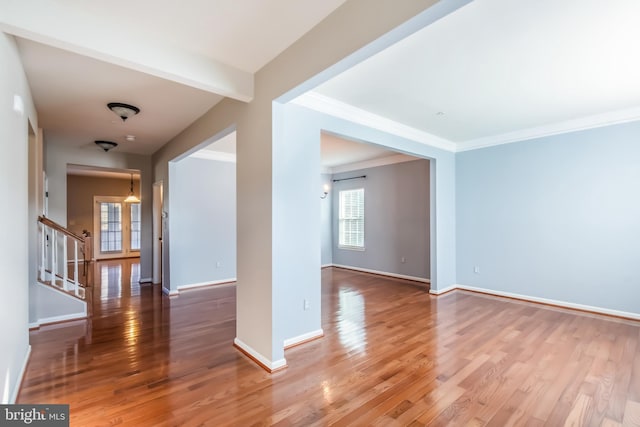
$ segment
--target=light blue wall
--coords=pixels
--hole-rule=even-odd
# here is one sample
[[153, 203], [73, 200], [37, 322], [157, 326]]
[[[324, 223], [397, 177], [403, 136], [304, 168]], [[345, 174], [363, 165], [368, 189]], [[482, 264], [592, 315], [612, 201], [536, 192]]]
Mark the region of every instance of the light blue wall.
[[[365, 175], [367, 179], [357, 179], [340, 181], [333, 184], [332, 198], [333, 202], [333, 264], [355, 267], [423, 279], [428, 279], [430, 275], [429, 220], [429, 161], [422, 159], [411, 161], [335, 174], [332, 179], [341, 179]], [[365, 193], [365, 251], [343, 249], [338, 246], [338, 191], [364, 187]]]
[[[640, 313], [640, 123], [636, 122], [459, 153], [457, 157], [457, 282], [464, 285], [633, 313]], [[479, 266], [479, 273], [474, 273], [474, 266]]]
[[[321, 241], [320, 235], [321, 205], [320, 154], [320, 130], [314, 122], [315, 116], [307, 110], [291, 105], [274, 104], [273, 169], [273, 253], [273, 280], [274, 360], [278, 360], [284, 340], [298, 337], [321, 329], [321, 285], [320, 281]], [[304, 300], [308, 300], [308, 309], [304, 305]]]
[[432, 290], [439, 290], [448, 288], [456, 284], [456, 224], [455, 171], [456, 165], [454, 153], [429, 146], [422, 143], [410, 140], [321, 113], [315, 113], [315, 127], [355, 140], [389, 148], [402, 153], [430, 159], [430, 247], [431, 261], [430, 286]]
[[[355, 140], [394, 149], [395, 151], [420, 157], [430, 159], [429, 182], [430, 211], [429, 215], [430, 227], [430, 269], [431, 289], [436, 290], [447, 288], [456, 284], [456, 256], [455, 173], [455, 154], [414, 141], [393, 135], [332, 116], [300, 107], [290, 107], [292, 120], [288, 116], [284, 126], [295, 126], [299, 133], [307, 136], [298, 138], [298, 144], [305, 146], [312, 158], [298, 169], [298, 178], [309, 171], [317, 175], [308, 178], [310, 191], [319, 202], [318, 191], [321, 187], [319, 164], [319, 134], [323, 130]], [[311, 206], [316, 206], [316, 217], [321, 207], [311, 200]], [[320, 236], [318, 238], [317, 248], [320, 248]], [[286, 161], [294, 161], [288, 155]], [[303, 158], [300, 154], [295, 160]], [[318, 161], [315, 165], [310, 161]]]
[[171, 179], [172, 184], [170, 225], [171, 253], [170, 261], [171, 289], [177, 289], [182, 286], [232, 280], [236, 277], [236, 163], [188, 157], [174, 163]]
[[320, 222], [321, 234], [321, 265], [325, 266], [332, 264], [332, 246], [333, 242], [332, 231], [332, 197], [333, 187], [330, 174], [321, 174], [321, 186], [318, 190], [319, 196], [322, 196], [323, 189], [325, 184], [329, 186], [329, 194], [323, 199], [321, 199], [321, 218]]

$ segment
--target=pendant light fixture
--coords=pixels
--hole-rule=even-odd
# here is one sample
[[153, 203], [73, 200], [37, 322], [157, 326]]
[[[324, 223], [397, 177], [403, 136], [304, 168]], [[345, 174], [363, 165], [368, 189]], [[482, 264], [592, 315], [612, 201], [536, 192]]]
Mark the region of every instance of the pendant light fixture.
[[124, 201], [126, 203], [139, 203], [140, 199], [134, 194], [133, 187], [133, 174], [131, 174], [130, 189], [129, 195], [127, 197]]

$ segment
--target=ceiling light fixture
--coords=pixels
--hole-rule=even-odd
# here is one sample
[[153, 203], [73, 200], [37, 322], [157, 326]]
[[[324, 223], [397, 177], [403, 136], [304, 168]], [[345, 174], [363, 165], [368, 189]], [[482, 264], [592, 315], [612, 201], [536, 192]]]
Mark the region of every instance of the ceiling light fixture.
[[123, 103], [112, 102], [107, 104], [108, 108], [116, 114], [121, 118], [123, 122], [129, 118], [139, 113], [140, 109], [132, 105], [127, 104]]
[[130, 189], [129, 195], [127, 197], [124, 201], [126, 203], [139, 203], [140, 199], [134, 194], [133, 187], [133, 174], [131, 174]]
[[125, 137], [126, 141], [132, 142], [136, 140], [136, 139], [135, 135], [126, 135]]
[[97, 140], [93, 142], [106, 152], [116, 147], [118, 144], [114, 142], [110, 141], [101, 140]]

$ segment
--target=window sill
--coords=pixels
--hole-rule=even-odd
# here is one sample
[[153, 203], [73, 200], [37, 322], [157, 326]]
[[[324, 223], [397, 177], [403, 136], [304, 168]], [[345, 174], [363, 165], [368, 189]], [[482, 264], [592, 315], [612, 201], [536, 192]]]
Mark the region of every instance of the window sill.
[[338, 248], [340, 249], [354, 251], [361, 251], [361, 252], [365, 251], [365, 247], [349, 246], [345, 246], [339, 245]]

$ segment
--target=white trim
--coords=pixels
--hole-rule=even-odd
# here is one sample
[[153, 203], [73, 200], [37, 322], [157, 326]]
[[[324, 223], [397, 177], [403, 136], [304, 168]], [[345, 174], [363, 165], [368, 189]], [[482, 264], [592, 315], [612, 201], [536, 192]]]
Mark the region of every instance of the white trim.
[[396, 278], [403, 279], [425, 283], [431, 283], [429, 279], [393, 273], [363, 268], [351, 266], [342, 265], [338, 264], [331, 264], [331, 266], [341, 268], [358, 271], [362, 272], [369, 273]]
[[178, 291], [195, 288], [211, 286], [225, 284], [229, 284], [235, 282], [237, 282], [237, 278], [228, 278], [230, 279], [225, 279], [221, 280], [204, 282], [189, 284], [184, 285], [180, 285], [177, 287]]
[[28, 327], [30, 328], [28, 329], [36, 329], [40, 327], [40, 324], [37, 320], [35, 323], [29, 323]]
[[429, 293], [433, 295], [439, 295], [455, 290], [459, 288], [459, 285], [455, 284], [453, 285], [452, 285], [442, 289], [430, 289]]
[[342, 165], [330, 168], [330, 173], [333, 174], [348, 172], [358, 170], [383, 166], [400, 163], [417, 160], [420, 160], [417, 157], [403, 154], [397, 154], [390, 156]]
[[197, 151], [188, 156], [189, 157], [210, 160], [225, 162], [235, 163], [237, 162], [236, 155], [237, 154], [224, 152], [215, 151], [204, 149]]
[[84, 312], [80, 312], [69, 314], [62, 315], [58, 316], [54, 316], [43, 318], [38, 319], [38, 325], [41, 326], [53, 323], [68, 321], [75, 320], [81, 320], [87, 318], [86, 307]]
[[26, 353], [20, 370], [17, 377], [16, 376], [16, 381], [13, 389], [9, 398], [9, 404], [15, 404], [26, 372], [27, 367], [30, 357], [32, 349], [31, 345], [28, 345]]
[[433, 147], [452, 152], [456, 152], [456, 144], [448, 140], [394, 121], [382, 116], [377, 115], [337, 100], [315, 92], [310, 91], [291, 101], [292, 103], [329, 115], [353, 122], [367, 127], [385, 132], [425, 144]]
[[153, 283], [153, 279], [149, 277], [150, 278], [140, 278], [138, 282], [140, 284]]
[[269, 370], [274, 371], [283, 367], [287, 365], [285, 358], [280, 359], [272, 362], [250, 346], [243, 342], [243, 341], [236, 337], [234, 340], [234, 344], [269, 369]]
[[314, 92], [309, 92], [291, 101], [297, 105], [375, 129], [412, 140], [437, 148], [452, 152], [460, 152], [467, 151], [539, 138], [635, 121], [640, 119], [640, 107], [636, 107], [598, 114], [580, 118], [494, 135], [458, 142], [454, 142], [369, 112], [321, 94]]
[[507, 133], [469, 140], [458, 144], [457, 152], [467, 151], [472, 150], [522, 141], [532, 139], [584, 130], [629, 122], [640, 119], [640, 107], [633, 108], [593, 115], [577, 119], [564, 121], [547, 125], [539, 126]]
[[177, 290], [170, 290], [166, 288], [163, 285], [162, 290], [162, 291], [165, 295], [170, 296], [175, 296], [179, 295], [179, 291]]
[[298, 344], [318, 338], [323, 337], [324, 333], [323, 329], [319, 329], [314, 331], [308, 332], [295, 337], [289, 338], [284, 340], [283, 345], [285, 348], [294, 346]]
[[321, 265], [321, 269], [324, 268], [331, 267], [335, 266], [331, 263], [327, 263], [329, 264], [323, 264]]
[[640, 313], [627, 312], [599, 307], [568, 302], [564, 301], [544, 298], [489, 289], [456, 284], [439, 291], [439, 294], [455, 289], [471, 291], [490, 295], [510, 298], [564, 308], [595, 313], [636, 320], [640, 320]]

